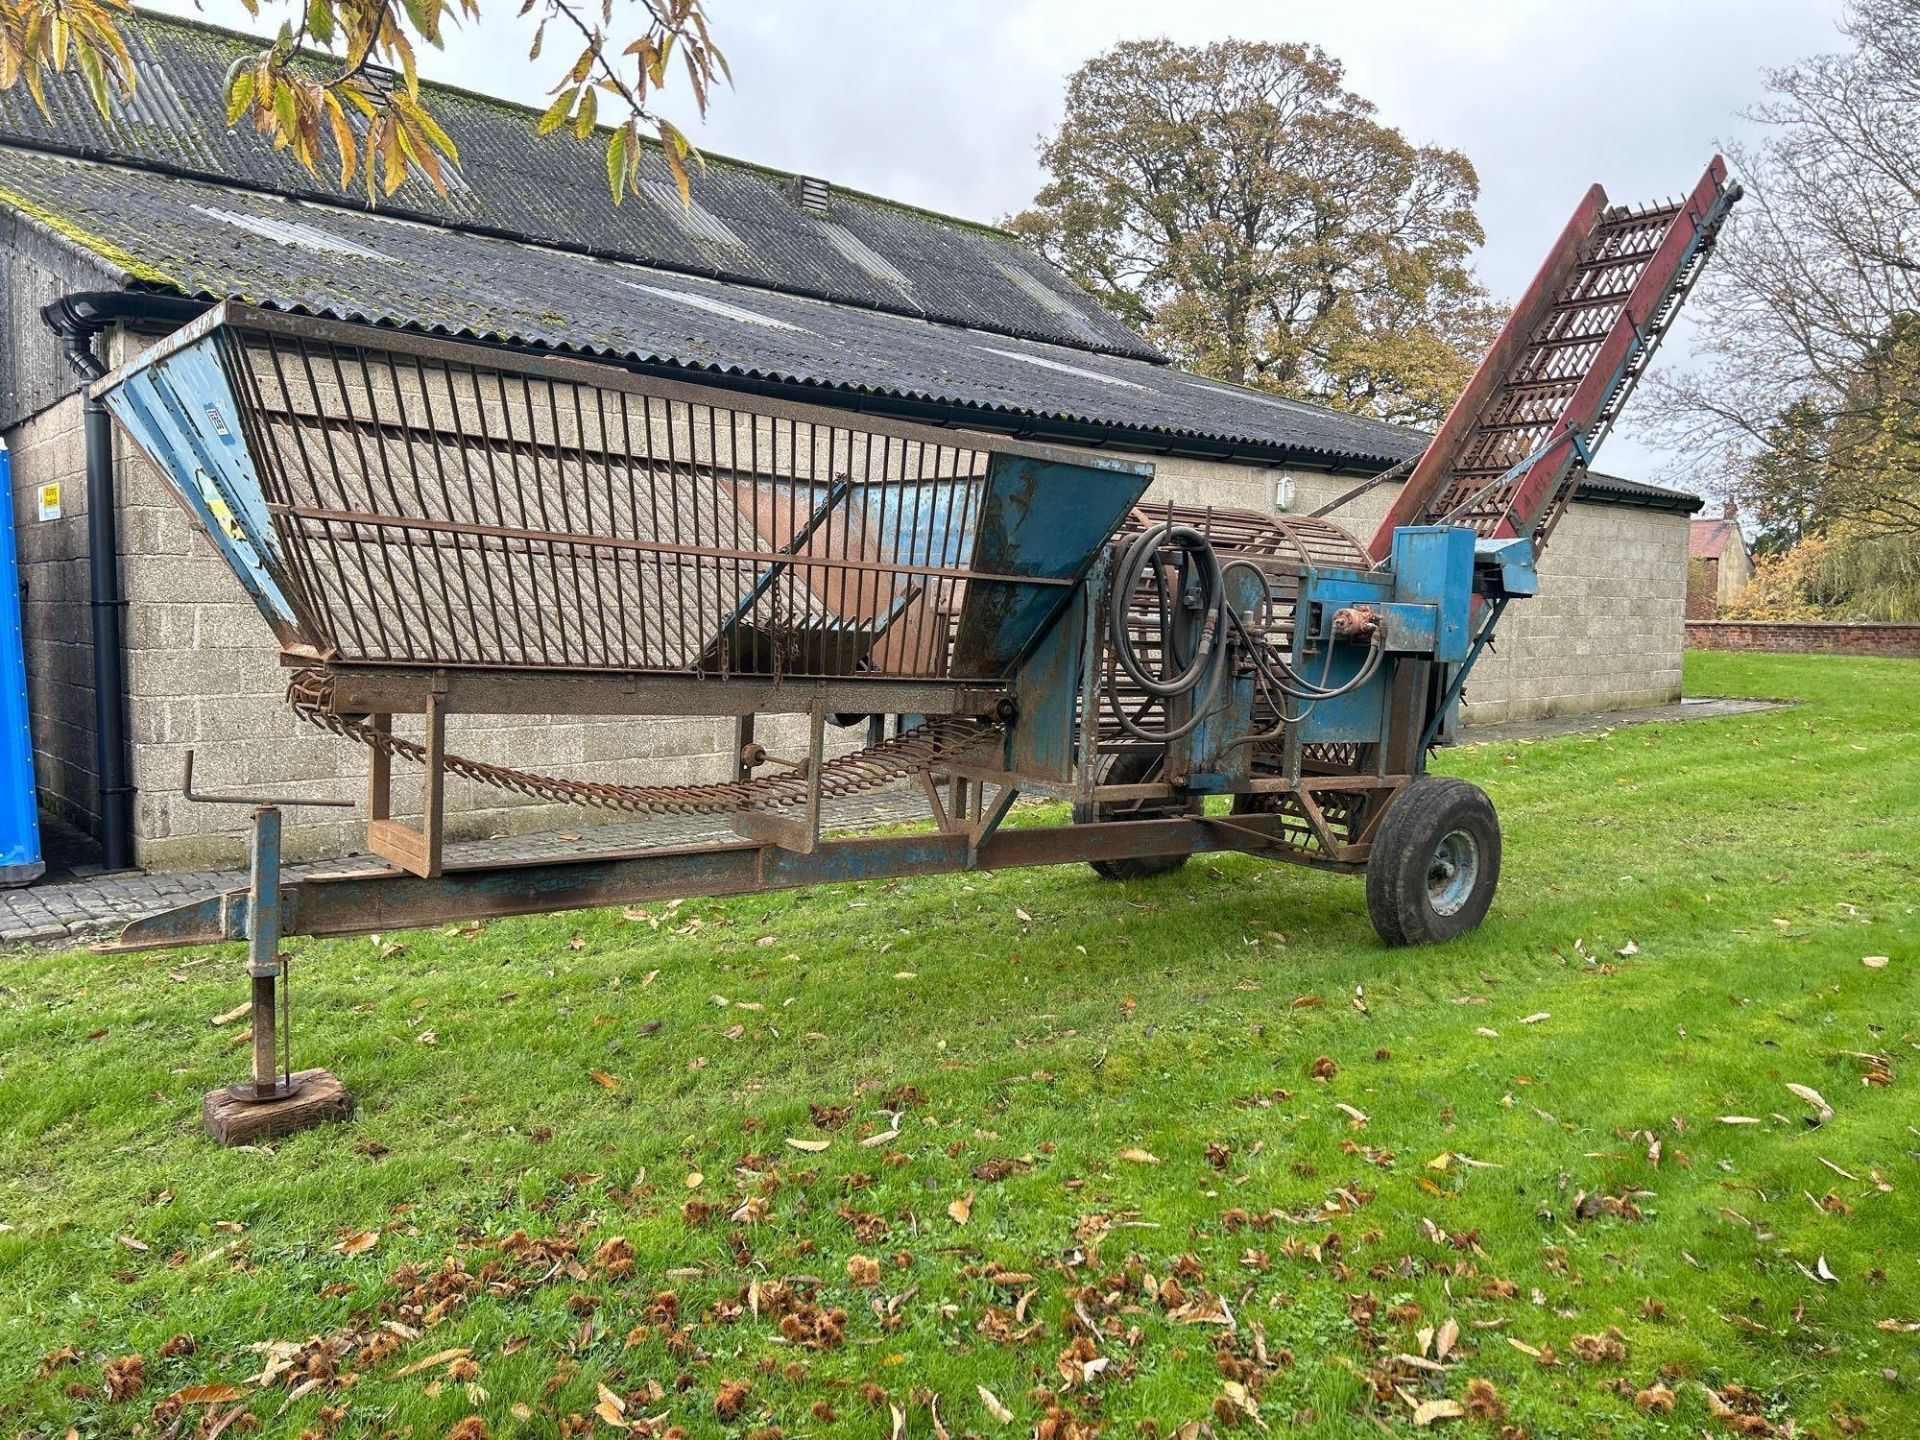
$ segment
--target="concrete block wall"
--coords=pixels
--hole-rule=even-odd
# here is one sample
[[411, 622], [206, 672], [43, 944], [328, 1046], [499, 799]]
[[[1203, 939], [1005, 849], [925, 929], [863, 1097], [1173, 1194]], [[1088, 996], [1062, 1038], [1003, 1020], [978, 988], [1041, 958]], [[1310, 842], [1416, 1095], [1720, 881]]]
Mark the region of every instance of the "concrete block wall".
[[[1541, 595], [1513, 605], [1504, 617], [1494, 651], [1477, 664], [1466, 689], [1462, 721], [1468, 725], [1633, 708], [1673, 701], [1681, 696], [1689, 518], [1682, 513], [1584, 501], [1572, 506], [1556, 530], [1541, 567]], [[1306, 515], [1357, 487], [1363, 477], [1258, 469], [1215, 462], [1144, 456], [1157, 466], [1149, 498], [1270, 510], [1274, 478], [1288, 472], [1296, 485], [1292, 513]], [[1367, 492], [1327, 516], [1367, 541], [1386, 514], [1395, 488], [1389, 484]]]

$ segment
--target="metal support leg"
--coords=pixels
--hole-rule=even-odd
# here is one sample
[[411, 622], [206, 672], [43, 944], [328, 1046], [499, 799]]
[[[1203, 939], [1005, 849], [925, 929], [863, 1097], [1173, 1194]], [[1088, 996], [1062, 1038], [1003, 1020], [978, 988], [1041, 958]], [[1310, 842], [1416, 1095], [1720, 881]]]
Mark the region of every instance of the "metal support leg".
[[[259, 1102], [287, 1099], [298, 1090], [290, 1066], [290, 1033], [284, 1032], [279, 1006], [284, 993], [285, 962], [280, 953], [281, 925], [280, 898], [281, 816], [278, 807], [263, 805], [254, 810], [248, 919], [248, 972], [251, 988], [252, 1080], [228, 1087], [234, 1100]], [[283, 1038], [286, 1045], [286, 1062], [280, 1057]]]
[[329, 806], [349, 802], [195, 794], [192, 783], [192, 760], [188, 755], [183, 787], [188, 799], [208, 803], [253, 803], [249, 890], [246, 895], [243, 931], [248, 944], [252, 1056], [251, 1079], [209, 1092], [203, 1102], [203, 1122], [211, 1138], [224, 1145], [250, 1145], [351, 1115], [354, 1101], [340, 1081], [323, 1068], [294, 1073], [291, 1067], [290, 1001], [286, 985], [288, 963], [281, 951], [283, 920], [281, 881], [282, 837], [280, 803]]

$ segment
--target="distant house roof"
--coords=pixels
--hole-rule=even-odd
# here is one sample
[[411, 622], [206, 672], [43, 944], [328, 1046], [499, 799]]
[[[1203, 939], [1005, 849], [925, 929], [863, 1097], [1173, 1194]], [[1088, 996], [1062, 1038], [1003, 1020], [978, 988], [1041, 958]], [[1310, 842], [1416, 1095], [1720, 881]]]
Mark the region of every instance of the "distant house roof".
[[[470, 104], [481, 128], [457, 138], [474, 171], [447, 206], [509, 205], [534, 228], [516, 238], [452, 214], [427, 217], [345, 203], [250, 135], [228, 136], [207, 66], [254, 43], [204, 26], [143, 20], [140, 41], [168, 61], [133, 102], [154, 118], [106, 132], [76, 84], [49, 85], [56, 121], [48, 128], [20, 96], [0, 93], [0, 204], [98, 268], [104, 283], [216, 301], [233, 297], [278, 309], [594, 357], [653, 372], [695, 372], [717, 383], [1058, 441], [1369, 474], [1423, 451], [1427, 434], [1188, 374], [1167, 364], [1084, 294], [1001, 233], [864, 200], [876, 224], [899, 222], [884, 258], [912, 283], [964, 250], [949, 272], [977, 313], [968, 318], [876, 303], [833, 275], [809, 286], [797, 235], [814, 233], [768, 172], [738, 165], [740, 204], [714, 202], [710, 215], [780, 258], [773, 278], [720, 279], [548, 237], [546, 231], [586, 230], [629, 213], [672, 226], [679, 207], [631, 200], [614, 211], [597, 167], [590, 192], [565, 170], [581, 146], [533, 139], [527, 112], [452, 91], [441, 101], [443, 114]], [[999, 270], [1002, 252], [1076, 299], [1071, 314], [996, 325], [1001, 287], [966, 275], [966, 264], [989, 262], [1017, 295], [1036, 293]], [[1588, 500], [1693, 512], [1697, 497], [1594, 474], [1579, 491]], [[164, 138], [193, 136], [192, 166], [238, 173], [235, 184], [158, 157]], [[758, 205], [782, 207], [763, 232], [741, 218]], [[1081, 320], [1118, 337], [1112, 345], [1072, 337]], [[705, 203], [724, 165], [713, 164], [696, 192]], [[858, 215], [836, 211], [851, 235]]]
[[[828, 185], [825, 214], [801, 207], [799, 177], [711, 154], [695, 173], [696, 205], [685, 210], [656, 146], [647, 150], [638, 192], [616, 207], [610, 200], [603, 147], [535, 133], [536, 111], [444, 85], [422, 83], [436, 118], [457, 144], [461, 161], [444, 198], [419, 176], [377, 206], [381, 212], [694, 274], [1076, 347], [1154, 359], [1165, 358], [1064, 276], [1004, 231]], [[50, 115], [42, 115], [22, 85], [0, 93], [0, 139], [47, 151], [111, 160], [344, 207], [367, 207], [363, 193], [343, 193], [245, 127], [227, 128], [222, 93], [228, 67], [269, 42], [201, 23], [143, 13], [124, 25], [139, 80], [132, 97], [115, 97], [111, 120], [101, 118], [77, 72], [47, 82]]]
[[1730, 540], [1737, 540], [1743, 547], [1745, 542], [1736, 520], [1724, 518], [1694, 519], [1690, 524], [1689, 545], [1689, 559], [1716, 560], [1721, 558]]

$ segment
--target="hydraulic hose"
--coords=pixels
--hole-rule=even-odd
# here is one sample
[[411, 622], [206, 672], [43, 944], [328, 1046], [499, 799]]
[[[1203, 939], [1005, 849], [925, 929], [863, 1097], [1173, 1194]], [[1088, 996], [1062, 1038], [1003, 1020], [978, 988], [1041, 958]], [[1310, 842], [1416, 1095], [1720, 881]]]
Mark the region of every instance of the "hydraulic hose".
[[[1335, 686], [1325, 684], [1333, 660], [1330, 647], [1324, 657], [1319, 682], [1308, 681], [1249, 627], [1231, 607], [1227, 577], [1232, 570], [1250, 570], [1265, 588], [1267, 574], [1245, 559], [1235, 558], [1223, 563], [1208, 537], [1191, 526], [1169, 521], [1152, 526], [1131, 540], [1121, 557], [1118, 573], [1126, 579], [1110, 598], [1108, 614], [1111, 644], [1106, 680], [1115, 716], [1130, 734], [1149, 743], [1163, 744], [1185, 737], [1213, 712], [1229, 658], [1228, 632], [1237, 632], [1262, 684], [1281, 693], [1275, 704], [1282, 724], [1268, 733], [1246, 736], [1235, 744], [1266, 742], [1277, 737], [1287, 724], [1298, 724], [1316, 703], [1353, 693], [1371, 680], [1385, 657], [1380, 634], [1375, 631], [1368, 656], [1351, 678]], [[1136, 594], [1149, 580], [1159, 593], [1160, 665], [1151, 670], [1138, 654], [1130, 621]], [[1155, 699], [1163, 700], [1194, 696], [1189, 718], [1177, 727], [1153, 731], [1139, 720]], [[1190, 657], [1181, 655], [1174, 611], [1183, 603], [1189, 577], [1196, 587], [1200, 629]], [[1149, 699], [1138, 713], [1130, 713], [1114, 691], [1116, 665]], [[1179, 554], [1178, 581], [1170, 594], [1166, 581], [1167, 551]], [[1289, 713], [1286, 696], [1303, 703], [1298, 713]]]
[[[1119, 574], [1127, 578], [1124, 587], [1115, 591], [1108, 606], [1112, 657], [1133, 683], [1152, 697], [1163, 699], [1195, 695], [1191, 715], [1182, 725], [1157, 732], [1144, 726], [1115, 698], [1114, 710], [1124, 728], [1141, 740], [1165, 744], [1191, 733], [1210, 714], [1224, 674], [1227, 656], [1226, 629], [1236, 622], [1228, 604], [1224, 570], [1212, 544], [1197, 528], [1165, 521], [1142, 532], [1129, 545], [1121, 558]], [[1160, 551], [1174, 550], [1186, 557], [1182, 572], [1192, 565], [1199, 588], [1200, 632], [1190, 661], [1170, 674], [1167, 666], [1180, 663], [1173, 614], [1182, 601], [1183, 586], [1168, 594]], [[1137, 654], [1129, 621], [1135, 596], [1144, 578], [1150, 578], [1161, 591], [1161, 673], [1152, 673]]]

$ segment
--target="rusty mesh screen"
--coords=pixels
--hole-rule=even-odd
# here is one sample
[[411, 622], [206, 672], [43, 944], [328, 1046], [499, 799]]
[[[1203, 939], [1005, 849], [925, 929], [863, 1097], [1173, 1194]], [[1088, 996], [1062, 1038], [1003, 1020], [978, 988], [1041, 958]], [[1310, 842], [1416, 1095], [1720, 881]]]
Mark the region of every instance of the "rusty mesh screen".
[[467, 351], [440, 356], [358, 348], [322, 338], [224, 331], [221, 349], [303, 625], [323, 661], [755, 675], [944, 677], [968, 579], [989, 457], [987, 451], [836, 425], [490, 367]]

